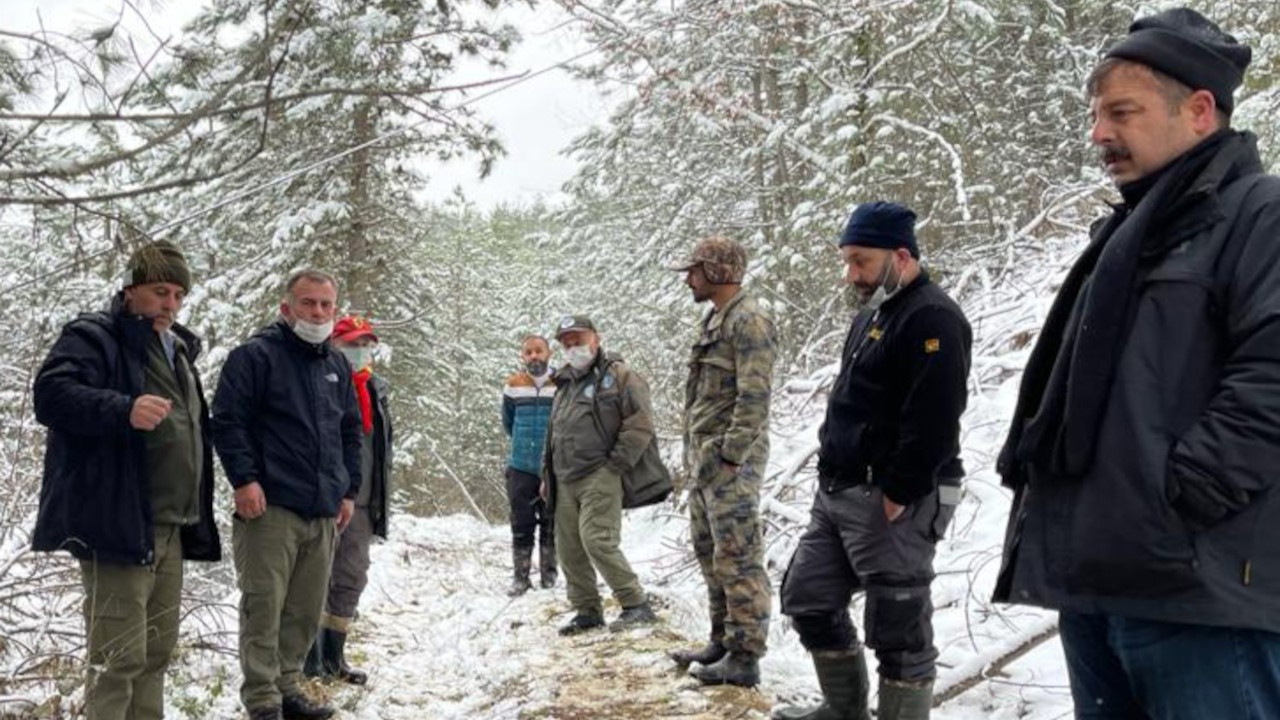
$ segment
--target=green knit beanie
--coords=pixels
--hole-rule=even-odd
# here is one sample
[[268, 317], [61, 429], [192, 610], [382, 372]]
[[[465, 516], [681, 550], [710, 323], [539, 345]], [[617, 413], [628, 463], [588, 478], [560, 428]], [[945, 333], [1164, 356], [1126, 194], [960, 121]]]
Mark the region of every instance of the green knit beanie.
[[163, 240], [157, 240], [142, 246], [132, 254], [127, 263], [125, 287], [142, 284], [162, 282], [179, 285], [188, 293], [191, 288], [191, 273], [184, 256], [174, 243]]

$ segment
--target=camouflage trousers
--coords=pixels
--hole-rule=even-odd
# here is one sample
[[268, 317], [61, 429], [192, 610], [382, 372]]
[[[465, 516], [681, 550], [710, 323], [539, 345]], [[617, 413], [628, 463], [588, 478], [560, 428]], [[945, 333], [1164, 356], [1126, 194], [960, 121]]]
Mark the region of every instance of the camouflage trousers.
[[765, 652], [771, 609], [771, 585], [763, 564], [764, 544], [759, 508], [761, 480], [757, 466], [749, 461], [733, 476], [723, 467], [718, 475], [691, 488], [689, 501], [692, 543], [707, 587], [713, 641], [720, 641], [728, 650], [762, 656]]

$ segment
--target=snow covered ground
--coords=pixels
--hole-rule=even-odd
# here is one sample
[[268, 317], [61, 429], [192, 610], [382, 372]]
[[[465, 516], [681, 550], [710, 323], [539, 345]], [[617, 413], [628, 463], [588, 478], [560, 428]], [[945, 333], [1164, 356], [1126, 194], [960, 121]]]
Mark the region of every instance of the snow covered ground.
[[[591, 718], [765, 718], [774, 701], [809, 700], [818, 693], [809, 660], [785, 622], [774, 623], [760, 689], [704, 688], [675, 668], [665, 653], [686, 644], [700, 642], [706, 631], [701, 582], [674, 543], [684, 536], [684, 520], [666, 509], [640, 512], [629, 519], [625, 532], [627, 552], [655, 600], [663, 623], [655, 627], [616, 634], [603, 630], [572, 638], [559, 638], [555, 628], [570, 617], [561, 589], [533, 592], [511, 601], [502, 593], [508, 581], [508, 532], [462, 516], [426, 519], [399, 517], [394, 541], [375, 548], [373, 573], [349, 652], [352, 662], [371, 673], [367, 688], [315, 684], [310, 688], [342, 710], [337, 717], [364, 720]], [[980, 554], [958, 540], [944, 549], [936, 591], [938, 633], [943, 665], [939, 686], [980, 671], [984, 658], [999, 655], [1028, 635], [1051, 624], [1043, 614], [1027, 612], [995, 616], [985, 604], [986, 587], [969, 588], [970, 577], [988, 577]], [[1070, 716], [1070, 708], [1059, 647], [1051, 641], [940, 707], [934, 717], [958, 720], [1052, 719]], [[240, 675], [234, 657], [223, 653], [191, 652], [184, 659], [169, 691], [172, 717], [240, 718], [236, 690]], [[616, 605], [608, 604], [606, 616], [617, 613]]]
[[[701, 687], [667, 660], [667, 651], [705, 640], [705, 589], [689, 547], [686, 515], [677, 500], [626, 515], [623, 546], [659, 611], [660, 625], [613, 635], [603, 630], [572, 638], [559, 638], [555, 629], [570, 617], [562, 587], [509, 600], [509, 530], [465, 516], [418, 518], [401, 513], [393, 518], [391, 541], [374, 547], [372, 573], [348, 647], [349, 660], [371, 674], [368, 687], [312, 684], [312, 692], [333, 702], [341, 720], [534, 719], [766, 718], [772, 705], [819, 697], [811, 663], [785, 619], [775, 614], [759, 690]], [[1017, 262], [1000, 271], [978, 268], [961, 280], [982, 288], [965, 307], [976, 332], [970, 402], [962, 427], [967, 490], [948, 537], [939, 545], [934, 590], [936, 644], [941, 652], [934, 717], [949, 720], [1050, 720], [1071, 717], [1071, 705], [1054, 614], [1028, 608], [991, 605], [989, 599], [997, 571], [1010, 496], [994, 473], [994, 457], [1007, 426], [1028, 347], [1076, 245], [1070, 239], [1020, 251]], [[234, 579], [227, 562], [191, 576], [190, 596], [219, 601], [191, 606], [168, 686], [169, 718], [239, 719]], [[823, 382], [835, 369], [811, 377], [793, 380], [774, 394], [773, 451], [762, 504], [767, 524], [767, 560], [775, 591], [806, 521], [814, 484], [812, 459], [824, 405]], [[0, 685], [0, 718], [63, 717], [82, 700], [76, 646], [59, 653], [66, 666], [41, 685], [16, 688], [21, 695], [7, 697]], [[78, 599], [71, 595], [44, 624], [69, 637], [76, 622]], [[854, 598], [854, 620], [861, 627], [861, 598]], [[609, 603], [606, 620], [619, 611]]]
[[[555, 629], [570, 616], [561, 587], [511, 600], [503, 594], [509, 580], [509, 531], [463, 516], [395, 519], [392, 541], [375, 547], [372, 575], [350, 643], [350, 659], [372, 676], [366, 689], [315, 684], [311, 689], [341, 709], [340, 717], [360, 720], [590, 718], [765, 718], [774, 703], [816, 699], [817, 687], [808, 657], [783, 617], [775, 620], [770, 633], [771, 651], [762, 663], [763, 682], [758, 691], [701, 687], [666, 659], [668, 650], [702, 641], [707, 630], [702, 583], [688, 548], [687, 519], [671, 504], [629, 513], [624, 530], [625, 549], [659, 610], [660, 626], [614, 634], [603, 630], [572, 638], [559, 638]], [[990, 391], [974, 395], [966, 420], [965, 447], [970, 471], [967, 492], [949, 538], [940, 545], [934, 589], [936, 641], [941, 653], [938, 695], [957, 693], [940, 705], [934, 716], [951, 720], [1051, 719], [1070, 717], [1071, 705], [1053, 615], [1031, 609], [992, 606], [988, 601], [998, 565], [1009, 494], [998, 483], [990, 462], [1016, 389], [1016, 375]], [[174, 716], [237, 718], [239, 672], [232, 654], [194, 651], [185, 657], [170, 693]], [[777, 489], [768, 515], [772, 532], [769, 559], [776, 589], [808, 504], [811, 480], [801, 471], [795, 492]], [[772, 470], [784, 474], [812, 444], [811, 423], [796, 417], [794, 435], [778, 434]], [[782, 409], [818, 419], [820, 410], [786, 399]], [[1031, 650], [994, 673], [988, 667], [1024, 645]], [[220, 622], [233, 633], [232, 597]], [[855, 600], [855, 617], [860, 625], [861, 599]], [[606, 617], [617, 613], [616, 605], [608, 604]]]

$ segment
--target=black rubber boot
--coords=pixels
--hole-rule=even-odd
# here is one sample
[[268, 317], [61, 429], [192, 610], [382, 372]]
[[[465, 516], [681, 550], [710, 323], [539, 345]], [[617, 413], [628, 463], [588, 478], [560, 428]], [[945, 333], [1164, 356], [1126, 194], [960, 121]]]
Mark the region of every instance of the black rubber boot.
[[696, 662], [702, 665], [714, 664], [726, 655], [728, 651], [718, 640], [712, 640], [700, 648], [676, 650], [670, 653], [670, 657], [679, 665], [686, 666]]
[[689, 673], [703, 683], [710, 685], [720, 685], [729, 684], [744, 687], [754, 687], [759, 684], [760, 678], [757, 656], [747, 653], [730, 651], [723, 657], [710, 665], [700, 666]]
[[513, 581], [507, 593], [509, 597], [516, 597], [524, 594], [532, 588], [529, 578], [532, 564], [532, 558], [533, 546], [524, 547], [513, 546], [512, 550], [513, 564]]
[[858, 648], [849, 650], [827, 651], [817, 651], [813, 653], [814, 667], [825, 699], [819, 706], [805, 707], [783, 707], [775, 711], [771, 716], [774, 720], [870, 720], [869, 705], [869, 684], [867, 668], [862, 649]]
[[322, 628], [320, 635], [322, 650], [322, 661], [325, 674], [335, 676], [345, 682], [355, 685], [363, 685], [367, 683], [368, 677], [366, 673], [350, 667], [345, 660], [345, 642], [348, 634], [329, 628]]
[[304, 661], [303, 672], [304, 676], [311, 678], [318, 678], [324, 676], [324, 671], [322, 659], [321, 635], [324, 633], [322, 629], [317, 635]]
[[553, 538], [544, 537], [539, 549], [540, 577], [540, 588], [545, 589], [555, 588], [558, 576], [556, 552]]
[[281, 720], [281, 708], [273, 706], [271, 707], [261, 707], [252, 709], [248, 711], [249, 720]]
[[687, 666], [695, 662], [704, 665], [709, 665], [719, 661], [728, 651], [723, 645], [722, 639], [724, 634], [724, 628], [722, 624], [713, 624], [708, 643], [700, 648], [692, 649], [681, 649], [669, 653], [669, 657], [679, 665]]
[[932, 706], [932, 680], [917, 682], [900, 681], [881, 678], [879, 685], [879, 697], [877, 719], [882, 720], [928, 720]]

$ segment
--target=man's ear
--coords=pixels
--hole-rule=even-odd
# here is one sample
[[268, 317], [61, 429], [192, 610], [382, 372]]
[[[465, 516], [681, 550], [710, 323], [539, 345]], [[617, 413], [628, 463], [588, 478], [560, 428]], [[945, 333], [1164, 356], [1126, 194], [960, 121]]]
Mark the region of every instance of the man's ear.
[[1183, 106], [1190, 116], [1191, 127], [1197, 135], [1202, 137], [1213, 133], [1218, 129], [1217, 106], [1213, 94], [1207, 90], [1201, 89], [1193, 92], [1184, 102]]

